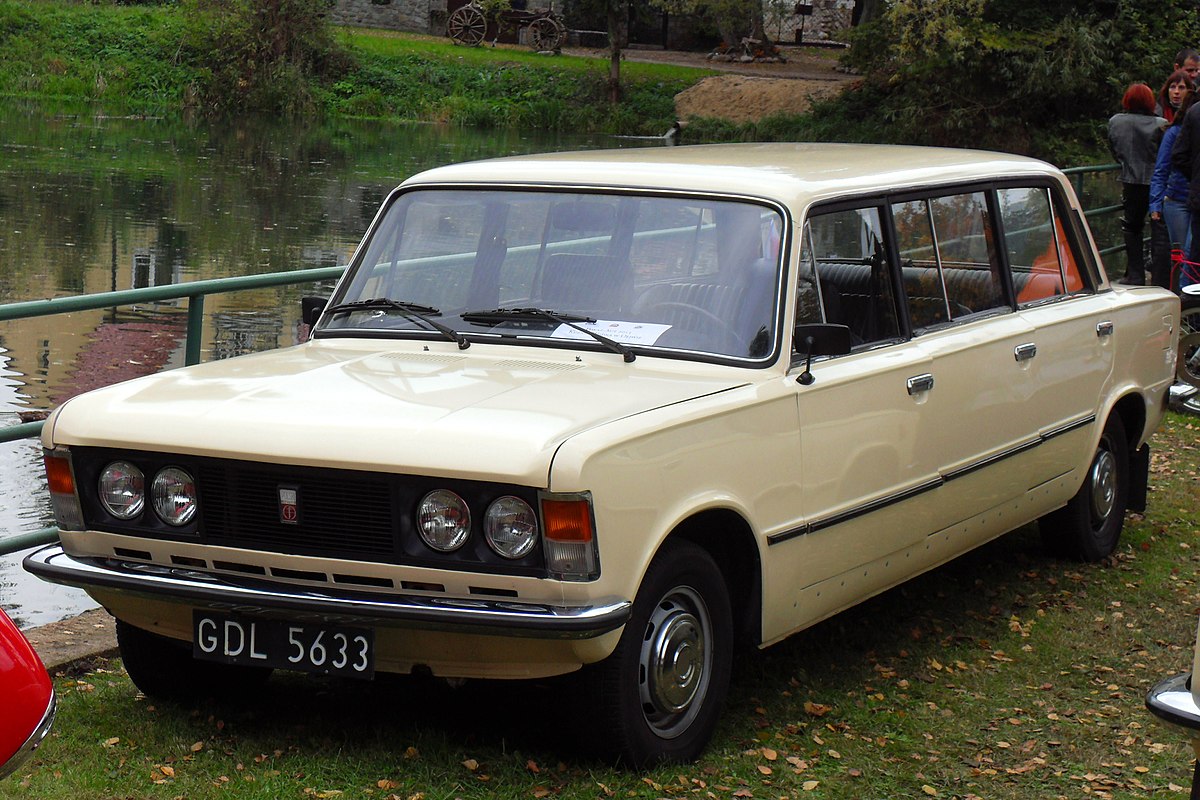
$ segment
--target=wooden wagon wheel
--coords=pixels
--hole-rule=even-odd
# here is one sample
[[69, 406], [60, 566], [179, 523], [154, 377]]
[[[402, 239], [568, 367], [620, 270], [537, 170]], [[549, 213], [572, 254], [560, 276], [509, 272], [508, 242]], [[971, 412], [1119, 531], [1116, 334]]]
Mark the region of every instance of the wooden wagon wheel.
[[566, 36], [566, 28], [556, 20], [549, 16], [533, 21], [529, 27], [529, 38], [532, 49], [539, 52], [550, 51], [558, 51], [561, 47]]
[[487, 22], [483, 12], [475, 6], [470, 4], [459, 8], [450, 15], [447, 22], [447, 33], [455, 44], [459, 44], [467, 46], [478, 46], [483, 40], [486, 32]]

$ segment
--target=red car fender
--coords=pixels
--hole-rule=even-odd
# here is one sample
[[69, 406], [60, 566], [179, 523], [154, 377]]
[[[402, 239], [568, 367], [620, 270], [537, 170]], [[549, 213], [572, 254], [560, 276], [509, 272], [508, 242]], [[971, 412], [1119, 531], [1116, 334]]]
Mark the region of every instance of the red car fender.
[[30, 643], [7, 615], [0, 609], [0, 709], [4, 709], [0, 716], [0, 778], [10, 774], [41, 742], [49, 730], [54, 714], [55, 703], [52, 682], [40, 659]]

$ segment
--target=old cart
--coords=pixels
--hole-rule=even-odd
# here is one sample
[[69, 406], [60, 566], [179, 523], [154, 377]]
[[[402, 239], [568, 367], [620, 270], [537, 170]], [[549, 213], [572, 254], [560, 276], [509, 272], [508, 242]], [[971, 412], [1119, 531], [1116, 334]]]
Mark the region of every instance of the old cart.
[[[517, 30], [527, 28], [528, 44], [536, 51], [558, 51], [566, 40], [567, 27], [552, 5], [548, 8], [528, 10], [522, 9], [507, 9], [496, 12], [493, 17], [497, 32], [503, 26]], [[483, 42], [488, 31], [488, 14], [478, 2], [473, 1], [453, 11], [447, 20], [447, 33], [454, 43], [467, 46], [477, 46]]]

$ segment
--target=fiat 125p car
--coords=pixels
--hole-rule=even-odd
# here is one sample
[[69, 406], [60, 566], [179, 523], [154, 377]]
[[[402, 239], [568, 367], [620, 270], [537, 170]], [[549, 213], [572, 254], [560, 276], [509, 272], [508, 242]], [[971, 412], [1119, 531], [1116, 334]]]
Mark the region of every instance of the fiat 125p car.
[[588, 722], [609, 754], [632, 765], [697, 757], [715, 729], [738, 645], [765, 646], [1035, 519], [1052, 551], [1095, 561], [1114, 551], [1127, 509], [1144, 506], [1151, 436], [1166, 406], [1177, 356], [1179, 301], [1169, 291], [1111, 286], [1070, 185], [1056, 168], [1028, 158], [961, 150], [849, 145], [760, 144], [595, 151], [502, 159], [435, 168], [407, 180], [387, 198], [330, 298], [305, 301], [312, 339], [295, 347], [178, 369], [88, 393], [60, 406], [44, 425], [45, 464], [62, 543], [28, 557], [26, 567], [46, 579], [84, 588], [116, 617], [121, 654], [132, 680], [149, 695], [251, 688], [277, 668], [359, 677], [416, 671], [452, 678], [525, 678], [574, 673], [595, 704]]

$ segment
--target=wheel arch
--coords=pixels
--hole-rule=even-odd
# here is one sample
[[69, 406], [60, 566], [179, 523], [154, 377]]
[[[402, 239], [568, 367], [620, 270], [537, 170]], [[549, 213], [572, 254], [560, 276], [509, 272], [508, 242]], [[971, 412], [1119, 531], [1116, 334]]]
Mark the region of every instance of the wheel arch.
[[1119, 399], [1108, 413], [1110, 417], [1115, 415], [1120, 418], [1126, 434], [1129, 458], [1129, 481], [1128, 510], [1140, 513], [1145, 511], [1148, 491], [1149, 469], [1149, 445], [1141, 443], [1144, 436], [1148, 439], [1149, 434], [1145, 430], [1147, 419], [1147, 412], [1144, 398], [1135, 392], [1130, 392]]
[[761, 627], [762, 611], [762, 580], [761, 557], [751, 526], [739, 513], [728, 509], [709, 509], [695, 514], [680, 522], [666, 539], [684, 539], [704, 549], [714, 560], [722, 573], [729, 595], [735, 636], [739, 644], [757, 647], [762, 641]]
[[1130, 392], [1121, 397], [1113, 406], [1109, 412], [1108, 416], [1116, 415], [1120, 416], [1127, 435], [1129, 447], [1131, 453], [1137, 449], [1144, 432], [1147, 419], [1147, 415], [1144, 398], [1135, 392]]

